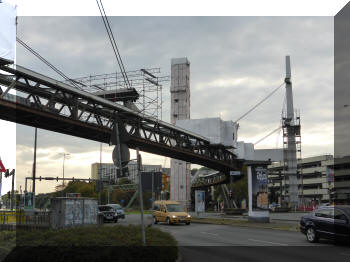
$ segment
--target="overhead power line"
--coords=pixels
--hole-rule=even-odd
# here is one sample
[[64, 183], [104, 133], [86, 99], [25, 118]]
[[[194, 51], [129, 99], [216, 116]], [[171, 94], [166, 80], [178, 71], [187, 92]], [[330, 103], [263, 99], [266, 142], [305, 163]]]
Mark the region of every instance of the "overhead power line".
[[44, 58], [38, 53], [30, 47], [18, 37], [16, 37], [16, 41], [19, 43], [30, 52], [38, 58], [48, 66], [54, 71], [62, 77], [67, 81], [68, 81], [75, 87], [79, 89], [81, 88], [73, 81], [73, 80], [68, 77], [61, 71], [54, 66]]
[[105, 12], [102, 2], [102, 0], [96, 0], [101, 16], [109, 38], [111, 44], [116, 58], [124, 80], [126, 85], [127, 85], [127, 88], [131, 88], [131, 86], [121, 57], [112, 31], [109, 23], [108, 18]]
[[237, 122], [242, 119], [254, 110], [265, 101], [275, 93], [278, 89], [284, 85], [284, 81], [281, 85], [276, 88], [271, 92], [264, 98], [249, 110], [235, 121], [236, 122]]

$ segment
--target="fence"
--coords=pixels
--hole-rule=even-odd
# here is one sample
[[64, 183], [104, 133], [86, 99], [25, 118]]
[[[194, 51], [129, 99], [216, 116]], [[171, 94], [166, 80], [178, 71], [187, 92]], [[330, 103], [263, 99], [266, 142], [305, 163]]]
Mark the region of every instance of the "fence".
[[50, 223], [50, 217], [49, 212], [43, 211], [31, 211], [17, 210], [15, 211], [0, 211], [0, 226], [3, 228], [7, 228], [10, 226], [16, 227], [20, 226], [21, 227], [40, 228], [45, 227], [49, 227]]

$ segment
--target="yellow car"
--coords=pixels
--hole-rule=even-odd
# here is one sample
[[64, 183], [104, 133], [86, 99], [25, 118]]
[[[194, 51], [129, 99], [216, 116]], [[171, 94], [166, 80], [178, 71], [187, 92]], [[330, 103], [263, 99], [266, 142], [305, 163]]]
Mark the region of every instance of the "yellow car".
[[154, 203], [153, 214], [153, 223], [156, 224], [159, 222], [165, 222], [169, 225], [176, 223], [184, 223], [188, 226], [191, 222], [191, 216], [186, 212], [184, 208], [179, 202], [173, 201], [167, 201], [163, 200], [161, 201], [155, 201]]

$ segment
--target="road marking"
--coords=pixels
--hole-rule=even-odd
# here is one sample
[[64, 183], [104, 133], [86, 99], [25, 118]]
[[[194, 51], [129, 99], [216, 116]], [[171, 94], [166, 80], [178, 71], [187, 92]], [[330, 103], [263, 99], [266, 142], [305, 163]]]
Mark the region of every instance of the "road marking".
[[201, 232], [199, 233], [213, 235], [214, 236], [218, 236], [218, 234], [206, 232]]
[[259, 242], [268, 244], [279, 245], [284, 246], [288, 246], [288, 244], [280, 243], [266, 241], [254, 239], [247, 239], [250, 241]]

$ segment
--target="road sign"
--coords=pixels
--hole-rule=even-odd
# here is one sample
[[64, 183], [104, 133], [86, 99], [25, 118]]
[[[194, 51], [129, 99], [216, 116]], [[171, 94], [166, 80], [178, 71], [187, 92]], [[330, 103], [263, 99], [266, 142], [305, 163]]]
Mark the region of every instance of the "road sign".
[[239, 171], [230, 171], [230, 175], [233, 176], [240, 176], [241, 174], [241, 172]]
[[33, 192], [26, 192], [24, 195], [24, 208], [25, 210], [32, 209], [33, 209], [33, 200], [34, 196]]
[[[120, 144], [120, 148], [121, 152], [120, 153], [122, 165], [123, 167], [127, 165], [130, 160], [130, 154], [129, 149], [127, 145], [123, 143]], [[115, 166], [119, 167], [119, 158], [117, 146], [116, 145], [112, 153], [112, 159]]]
[[[142, 191], [145, 192], [152, 192], [152, 188], [154, 192], [160, 192], [162, 189], [162, 172], [141, 172], [142, 184]], [[152, 173], [153, 173], [153, 188], [152, 185]]]
[[6, 172], [6, 170], [0, 158], [0, 172]]

